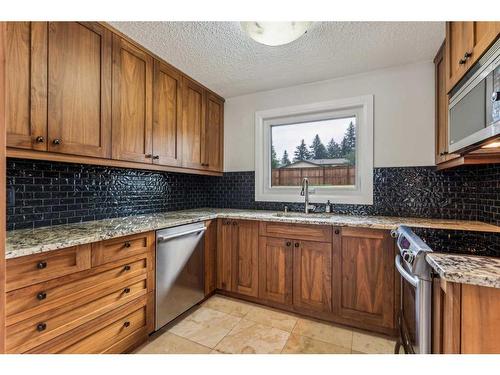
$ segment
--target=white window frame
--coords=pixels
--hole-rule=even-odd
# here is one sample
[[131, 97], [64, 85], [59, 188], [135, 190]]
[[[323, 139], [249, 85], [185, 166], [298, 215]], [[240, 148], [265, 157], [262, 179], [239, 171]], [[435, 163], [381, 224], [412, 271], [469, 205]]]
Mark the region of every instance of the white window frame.
[[259, 111], [255, 113], [255, 201], [303, 202], [304, 198], [300, 196], [300, 187], [288, 186], [271, 187], [271, 165], [270, 161], [271, 141], [271, 126], [276, 125], [349, 117], [355, 115], [356, 119], [356, 169], [355, 186], [314, 186], [314, 192], [310, 196], [310, 203], [324, 203], [329, 199], [332, 203], [355, 204], [373, 204], [373, 95], [366, 95], [356, 97], [302, 105]]

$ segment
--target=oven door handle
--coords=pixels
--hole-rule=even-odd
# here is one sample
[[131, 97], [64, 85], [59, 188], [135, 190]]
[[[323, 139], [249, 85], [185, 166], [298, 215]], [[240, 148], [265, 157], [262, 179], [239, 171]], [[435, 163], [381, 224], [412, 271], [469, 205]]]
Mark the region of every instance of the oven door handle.
[[395, 265], [398, 271], [404, 279], [410, 283], [413, 287], [417, 288], [418, 282], [418, 278], [409, 274], [403, 266], [401, 262], [401, 258], [402, 259], [400, 255], [396, 255], [395, 260]]

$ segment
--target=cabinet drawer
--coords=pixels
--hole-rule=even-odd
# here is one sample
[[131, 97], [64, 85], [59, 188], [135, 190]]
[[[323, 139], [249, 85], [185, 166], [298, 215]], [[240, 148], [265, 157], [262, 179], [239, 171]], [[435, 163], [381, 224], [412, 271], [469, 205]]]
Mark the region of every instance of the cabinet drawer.
[[86, 303], [108, 293], [109, 289], [119, 285], [125, 285], [130, 279], [143, 279], [147, 273], [148, 259], [144, 254], [142, 259], [132, 259], [114, 264], [114, 263], [94, 269], [90, 272], [85, 272], [56, 279], [9, 292], [6, 296], [6, 304], [7, 326], [39, 314], [55, 309], [60, 313], [64, 311]]
[[90, 245], [80, 245], [60, 250], [6, 260], [6, 290], [9, 291], [38, 283], [81, 271], [90, 268]]
[[312, 241], [331, 242], [332, 238], [332, 227], [330, 226], [316, 225], [292, 224], [273, 222], [260, 222], [260, 236], [307, 240]]
[[113, 261], [133, 256], [139, 254], [148, 252], [153, 249], [155, 236], [153, 231], [136, 235], [132, 235], [109, 240], [98, 242], [92, 244], [92, 267], [107, 263]]
[[14, 353], [24, 352], [30, 349], [50, 340], [126, 303], [147, 293], [147, 283], [145, 279], [124, 286], [118, 285], [108, 291], [108, 294], [91, 302], [60, 314], [55, 311], [50, 311], [25, 320], [6, 328], [7, 338], [7, 353]]
[[[60, 351], [60, 353], [73, 354], [79, 353], [92, 354], [98, 354], [108, 350], [117, 344], [123, 339], [131, 335], [140, 330], [145, 332], [146, 328], [146, 306], [144, 306], [139, 309], [116, 321], [91, 335], [88, 336], [74, 344]], [[126, 346], [122, 349], [125, 350]]]

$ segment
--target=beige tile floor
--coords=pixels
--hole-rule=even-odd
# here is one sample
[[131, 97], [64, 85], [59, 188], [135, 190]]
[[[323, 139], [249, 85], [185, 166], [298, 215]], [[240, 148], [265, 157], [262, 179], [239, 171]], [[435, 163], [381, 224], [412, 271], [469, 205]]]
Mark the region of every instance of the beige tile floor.
[[309, 353], [325, 354], [372, 353], [393, 353], [394, 341], [348, 328], [313, 320], [238, 300], [216, 295], [207, 300], [198, 308], [170, 327], [164, 332], [156, 335], [135, 352], [142, 354], [195, 354], [248, 353], [271, 354], [284, 353], [288, 354]]

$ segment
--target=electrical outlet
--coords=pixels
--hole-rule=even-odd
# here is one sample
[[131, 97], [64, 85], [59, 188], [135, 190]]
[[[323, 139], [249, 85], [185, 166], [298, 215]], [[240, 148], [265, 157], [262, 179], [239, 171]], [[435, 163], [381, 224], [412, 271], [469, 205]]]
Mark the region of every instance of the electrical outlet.
[[10, 206], [15, 206], [15, 191], [13, 187], [9, 187], [7, 190], [7, 205]]

